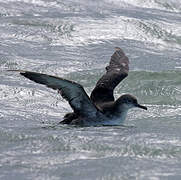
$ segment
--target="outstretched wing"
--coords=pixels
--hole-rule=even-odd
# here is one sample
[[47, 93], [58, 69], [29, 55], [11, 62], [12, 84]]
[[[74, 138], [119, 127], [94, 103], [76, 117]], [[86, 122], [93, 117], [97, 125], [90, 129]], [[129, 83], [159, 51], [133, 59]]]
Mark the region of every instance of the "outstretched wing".
[[124, 54], [123, 50], [117, 47], [116, 50], [112, 56], [109, 64], [106, 68], [106, 72], [98, 81], [95, 88], [93, 90], [91, 94], [91, 100], [96, 104], [112, 101], [114, 101], [114, 99], [113, 92], [115, 87], [126, 77], [127, 77], [129, 69], [129, 61], [128, 57]]
[[97, 109], [90, 99], [86, 93], [84, 89], [80, 84], [61, 78], [45, 74], [38, 73], [34, 72], [24, 71], [19, 71], [21, 75], [37, 83], [45, 85], [50, 88], [55, 89], [53, 90], [58, 90], [62, 96], [64, 98], [67, 100], [74, 111], [76, 113], [83, 116], [93, 116], [97, 111]]

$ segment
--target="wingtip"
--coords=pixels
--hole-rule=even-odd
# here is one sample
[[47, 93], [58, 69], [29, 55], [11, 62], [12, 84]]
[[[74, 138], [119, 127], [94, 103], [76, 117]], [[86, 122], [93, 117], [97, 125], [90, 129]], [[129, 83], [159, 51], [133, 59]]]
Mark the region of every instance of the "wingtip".
[[120, 53], [124, 54], [124, 52], [121, 48], [117, 47], [115, 47], [115, 51], [118, 52], [122, 52]]
[[119, 47], [115, 47], [115, 51], [124, 51]]
[[25, 73], [26, 71], [16, 69], [12, 70], [11, 69], [9, 70], [5, 70], [9, 72], [14, 72]]

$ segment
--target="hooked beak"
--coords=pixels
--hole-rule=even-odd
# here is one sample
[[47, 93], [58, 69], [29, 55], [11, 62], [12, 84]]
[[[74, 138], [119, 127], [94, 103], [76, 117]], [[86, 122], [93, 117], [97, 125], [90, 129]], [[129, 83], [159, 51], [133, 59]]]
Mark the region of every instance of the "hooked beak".
[[147, 110], [147, 107], [139, 104], [137, 104], [136, 107], [146, 110]]

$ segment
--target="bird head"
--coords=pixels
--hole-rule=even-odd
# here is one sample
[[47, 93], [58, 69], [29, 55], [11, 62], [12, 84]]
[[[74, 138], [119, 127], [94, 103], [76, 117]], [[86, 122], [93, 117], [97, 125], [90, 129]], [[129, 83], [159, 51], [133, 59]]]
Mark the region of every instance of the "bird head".
[[122, 107], [123, 107], [128, 110], [129, 109], [136, 107], [139, 108], [146, 110], [147, 110], [147, 107], [139, 104], [136, 98], [136, 97], [133, 96], [129, 94], [125, 94], [121, 96], [116, 100], [116, 104], [117, 104]]

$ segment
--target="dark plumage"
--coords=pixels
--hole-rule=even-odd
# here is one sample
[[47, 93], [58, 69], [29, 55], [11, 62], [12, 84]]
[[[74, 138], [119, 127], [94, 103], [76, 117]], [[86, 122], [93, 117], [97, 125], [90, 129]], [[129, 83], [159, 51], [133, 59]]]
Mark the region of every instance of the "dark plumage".
[[129, 67], [129, 62], [128, 58], [120, 48], [116, 48], [116, 50], [112, 56], [109, 64], [106, 68], [106, 73], [100, 78], [92, 92], [90, 98], [86, 93], [84, 89], [80, 84], [61, 78], [45, 74], [38, 73], [34, 72], [14, 70], [20, 72], [21, 75], [37, 83], [45, 85], [50, 88], [57, 90], [69, 103], [72, 109], [73, 109], [73, 113], [69, 113], [64, 116], [64, 120], [60, 122], [65, 124], [86, 125], [86, 126], [93, 125], [119, 125], [125, 120], [128, 109], [135, 107], [141, 108], [147, 110], [145, 106], [138, 104], [137, 100], [134, 96], [127, 94], [120, 96], [115, 102], [113, 92], [116, 86], [128, 75]]

